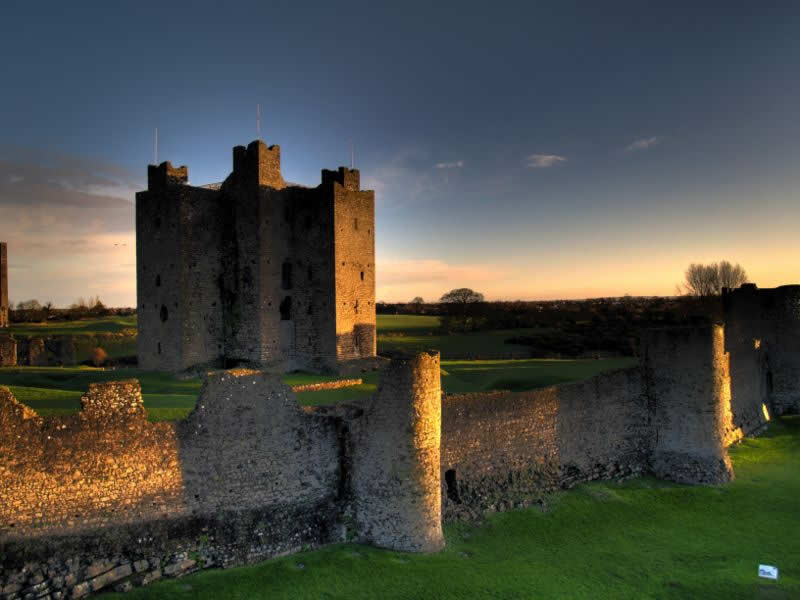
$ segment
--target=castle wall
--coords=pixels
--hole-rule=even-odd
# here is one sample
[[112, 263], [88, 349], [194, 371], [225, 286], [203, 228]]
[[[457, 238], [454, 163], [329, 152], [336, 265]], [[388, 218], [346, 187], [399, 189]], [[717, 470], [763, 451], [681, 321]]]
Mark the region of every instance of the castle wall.
[[[732, 389], [734, 417], [742, 420], [744, 428], [753, 423], [766, 423], [765, 413], [785, 414], [790, 413], [800, 413], [800, 285], [791, 285], [770, 289], [759, 289], [753, 284], [746, 284], [737, 289], [724, 291], [723, 297], [729, 350], [731, 357]], [[760, 371], [760, 376], [755, 377], [755, 370]]]
[[467, 511], [500, 509], [524, 505], [562, 486], [591, 479], [628, 476], [647, 469], [651, 432], [640, 370], [633, 368], [600, 375], [583, 382], [522, 392], [493, 392], [446, 396], [443, 400], [442, 460], [441, 467], [446, 490], [446, 513], [451, 516]]
[[725, 341], [724, 328], [718, 325], [704, 327], [662, 329], [649, 332], [644, 344], [644, 367], [648, 395], [653, 405], [653, 421], [656, 435], [650, 467], [657, 476], [683, 483], [720, 483], [728, 481], [734, 476], [726, 448], [726, 443], [735, 427], [732, 421], [728, 355], [724, 348]]
[[769, 363], [768, 367], [771, 374], [771, 399], [777, 414], [800, 414], [800, 285], [778, 287], [773, 291], [774, 299], [769, 316], [773, 318], [773, 335], [767, 350]]
[[336, 366], [335, 305], [334, 295], [333, 244], [333, 198], [325, 187], [312, 189], [296, 188], [295, 198], [291, 202], [291, 225], [289, 237], [293, 284], [291, 292], [294, 335], [295, 344], [291, 358], [290, 368], [330, 368]]
[[352, 481], [356, 527], [362, 540], [380, 546], [409, 551], [431, 551], [441, 549], [444, 544], [441, 522], [440, 442], [441, 430], [441, 401], [439, 352], [418, 354], [414, 357], [392, 361], [383, 375], [377, 393], [358, 422], [352, 445]]
[[374, 191], [360, 191], [358, 172], [341, 168], [337, 174], [336, 181], [332, 182], [334, 198], [334, 225], [335, 247], [334, 252], [337, 356], [341, 360], [374, 356], [376, 351], [375, 272]]
[[9, 327], [8, 289], [8, 274], [7, 245], [5, 242], [0, 242], [0, 328]]
[[0, 332], [0, 367], [17, 366], [17, 343], [14, 337], [5, 333]]
[[183, 193], [183, 186], [167, 178], [172, 169], [171, 165], [165, 163], [158, 167], [149, 167], [148, 191], [136, 193], [137, 296], [137, 354], [140, 367], [147, 370], [161, 370], [176, 371], [183, 368], [182, 292], [181, 229], [181, 197]]
[[209, 377], [193, 414], [180, 423], [148, 423], [137, 381], [91, 384], [79, 415], [43, 419], [14, 399], [7, 388], [0, 388], [0, 527], [0, 589], [25, 594], [34, 586], [78, 597], [126, 578], [136, 584], [206, 566], [240, 564], [341, 539], [340, 508], [341, 478], [339, 429], [336, 418], [301, 411], [288, 387], [258, 372], [223, 372]]

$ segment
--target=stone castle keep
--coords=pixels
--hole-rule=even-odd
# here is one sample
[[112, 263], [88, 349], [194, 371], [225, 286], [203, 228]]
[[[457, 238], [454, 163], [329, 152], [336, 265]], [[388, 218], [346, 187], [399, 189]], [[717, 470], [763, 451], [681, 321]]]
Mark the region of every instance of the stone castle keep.
[[361, 190], [359, 171], [341, 167], [336, 171], [323, 170], [320, 184], [312, 188], [284, 182], [280, 167], [280, 148], [255, 141], [233, 149], [233, 172], [220, 184], [198, 187], [188, 185], [188, 167], [173, 168], [168, 162], [148, 167], [148, 190], [136, 194], [138, 345], [139, 364], [143, 369], [177, 371], [194, 366], [224, 366], [248, 364], [286, 369], [329, 369], [346, 360], [376, 356], [375, 309], [374, 192]]
[[208, 567], [237, 565], [332, 542], [354, 540], [403, 551], [432, 551], [443, 547], [442, 521], [531, 505], [558, 489], [593, 479], [621, 479], [646, 473], [687, 484], [722, 484], [734, 476], [726, 447], [743, 437], [760, 431], [772, 416], [800, 412], [800, 285], [761, 290], [748, 285], [725, 294], [726, 325], [653, 329], [642, 338], [641, 364], [574, 383], [527, 391], [442, 395], [438, 353], [395, 359], [383, 370], [376, 395], [339, 406], [299, 407], [290, 389], [265, 372], [239, 369], [209, 373], [193, 413], [181, 422], [149, 423], [136, 380], [91, 385], [78, 415], [42, 418], [0, 387], [0, 587], [5, 599], [41, 596], [76, 598], [114, 585], [120, 589]]

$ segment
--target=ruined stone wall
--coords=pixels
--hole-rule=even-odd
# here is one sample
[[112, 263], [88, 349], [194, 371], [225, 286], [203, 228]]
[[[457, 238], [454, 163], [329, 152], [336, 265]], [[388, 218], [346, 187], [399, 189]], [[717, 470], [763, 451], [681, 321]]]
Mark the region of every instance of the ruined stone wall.
[[444, 541], [441, 525], [441, 490], [440, 467], [441, 415], [440, 362], [438, 353], [420, 353], [412, 358], [393, 360], [384, 373], [376, 394], [355, 426], [352, 448], [352, 483], [356, 529], [361, 540], [380, 546], [409, 551], [433, 551], [443, 547]]
[[[734, 417], [742, 421], [742, 426], [765, 421], [764, 412], [779, 414], [800, 413], [800, 285], [789, 285], [771, 289], [759, 289], [753, 284], [746, 284], [735, 290], [726, 290], [723, 297], [729, 351], [731, 356], [732, 398]], [[758, 378], [745, 374], [757, 371], [762, 372]]]
[[768, 355], [772, 404], [778, 414], [800, 414], [800, 285], [777, 287], [773, 293], [774, 300], [766, 317], [773, 322], [773, 336], [767, 349]]
[[735, 427], [731, 419], [729, 362], [725, 349], [724, 329], [721, 325], [651, 330], [644, 341], [644, 370], [648, 395], [652, 403], [655, 441], [650, 467], [657, 476], [683, 483], [721, 483], [731, 480], [733, 472], [725, 445]]
[[379, 391], [365, 412], [355, 408], [300, 409], [291, 390], [275, 377], [243, 369], [210, 374], [193, 413], [179, 423], [148, 423], [137, 381], [93, 384], [82, 400], [82, 411], [78, 415], [44, 419], [14, 399], [7, 388], [0, 388], [0, 589], [7, 599], [50, 596], [76, 598], [112, 586], [119, 590], [207, 567], [243, 564], [306, 547], [358, 538], [391, 548], [421, 551], [442, 547], [439, 468], [440, 398], [438, 353], [391, 364]]
[[4, 242], [0, 242], [0, 328], [5, 328], [9, 326], [8, 291], [8, 275], [7, 244]]
[[335, 247], [334, 251], [337, 355], [340, 360], [375, 356], [376, 352], [375, 271], [375, 245], [374, 191], [360, 191], [358, 171], [341, 168], [335, 174], [329, 171], [323, 173], [323, 181], [332, 180], [334, 199], [334, 225]]
[[443, 403], [442, 460], [441, 466], [446, 493], [446, 511], [449, 517], [464, 511], [500, 510], [529, 504], [561, 486], [591, 479], [628, 476], [646, 470], [651, 440], [648, 406], [639, 367], [599, 375], [587, 381], [523, 392], [496, 392], [445, 396]]
[[0, 367], [8, 367], [17, 365], [17, 342], [13, 336], [0, 332]]
[[340, 523], [341, 468], [338, 419], [300, 410], [291, 391], [277, 380], [256, 372], [223, 372], [210, 377], [199, 398], [196, 410], [180, 423], [149, 423], [144, 410], [137, 381], [93, 384], [82, 400], [83, 410], [76, 416], [43, 419], [16, 401], [6, 388], [0, 388], [0, 562], [0, 588], [22, 595], [44, 582], [50, 591], [61, 590], [77, 597], [123, 579], [135, 584], [197, 568], [250, 562], [310, 545], [340, 540], [344, 530]]

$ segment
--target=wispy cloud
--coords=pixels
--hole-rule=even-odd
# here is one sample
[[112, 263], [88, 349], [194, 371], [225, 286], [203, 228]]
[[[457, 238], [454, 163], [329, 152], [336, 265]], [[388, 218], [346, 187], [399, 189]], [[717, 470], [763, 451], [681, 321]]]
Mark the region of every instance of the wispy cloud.
[[567, 158], [563, 156], [552, 154], [540, 154], [533, 154], [527, 157], [527, 166], [531, 168], [549, 168], [554, 166], [559, 163], [566, 162]]
[[9, 243], [9, 266], [14, 273], [9, 291], [17, 301], [32, 298], [54, 301], [57, 306], [66, 305], [79, 296], [100, 294], [106, 303], [117, 306], [135, 304], [135, 268], [121, 266], [135, 263], [134, 191], [147, 185], [119, 166], [62, 156], [32, 157], [12, 148], [0, 148], [0, 212], [2, 219], [0, 239]]
[[657, 136], [651, 136], [653, 137], [639, 139], [626, 146], [625, 151], [629, 152], [645, 150], [659, 143], [661, 139]]
[[442, 169], [463, 168], [464, 164], [464, 160], [457, 160], [459, 161], [445, 162], [436, 163], [435, 168]]

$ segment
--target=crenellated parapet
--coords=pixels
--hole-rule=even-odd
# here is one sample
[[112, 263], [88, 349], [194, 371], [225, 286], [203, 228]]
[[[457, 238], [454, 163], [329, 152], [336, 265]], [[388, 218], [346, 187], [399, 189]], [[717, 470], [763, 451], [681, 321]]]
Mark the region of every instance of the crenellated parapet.
[[173, 167], [169, 160], [158, 165], [148, 165], [148, 191], [159, 191], [171, 186], [180, 185], [184, 185], [188, 183], [188, 167], [184, 165], [179, 167]]
[[360, 191], [360, 174], [359, 170], [341, 166], [335, 171], [333, 170], [323, 169], [321, 173], [321, 181], [323, 186], [331, 185], [335, 183], [340, 185], [350, 191]]

